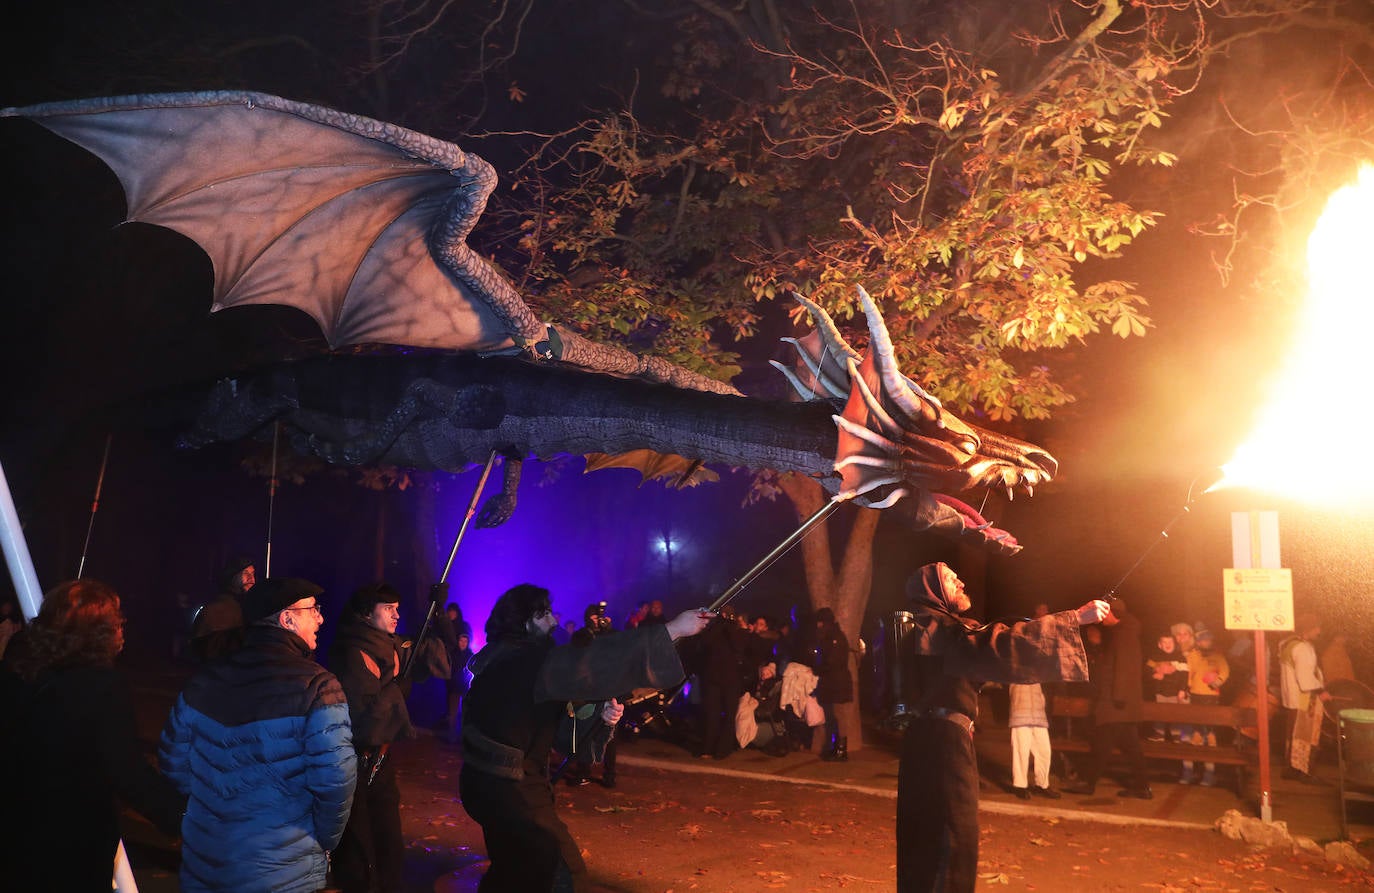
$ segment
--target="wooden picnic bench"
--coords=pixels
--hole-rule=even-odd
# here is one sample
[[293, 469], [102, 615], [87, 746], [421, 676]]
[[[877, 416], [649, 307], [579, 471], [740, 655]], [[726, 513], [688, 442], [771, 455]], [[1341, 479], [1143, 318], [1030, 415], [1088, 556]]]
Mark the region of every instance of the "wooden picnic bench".
[[[1257, 724], [1255, 708], [1205, 704], [1176, 704], [1147, 701], [1142, 704], [1142, 728], [1159, 722], [1167, 726], [1211, 727], [1216, 734], [1216, 745], [1195, 745], [1170, 739], [1165, 741], [1141, 740], [1142, 752], [1147, 760], [1191, 761], [1236, 767], [1237, 795], [1245, 796], [1247, 772], [1258, 767], [1259, 753], [1255, 740], [1240, 731], [1254, 728]], [[1051, 723], [1051, 747], [1055, 753], [1088, 753], [1091, 749], [1093, 702], [1088, 697], [1058, 695], [1047, 698]]]

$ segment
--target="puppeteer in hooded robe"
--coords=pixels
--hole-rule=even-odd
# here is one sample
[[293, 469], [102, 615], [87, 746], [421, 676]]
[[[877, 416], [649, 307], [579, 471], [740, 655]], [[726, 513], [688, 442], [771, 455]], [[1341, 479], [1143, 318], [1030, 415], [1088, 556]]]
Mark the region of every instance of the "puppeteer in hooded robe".
[[915, 626], [911, 634], [914, 650], [915, 677], [919, 685], [913, 718], [905, 734], [900, 761], [897, 821], [898, 891], [973, 891], [976, 878], [978, 846], [977, 810], [979, 782], [973, 739], [979, 687], [985, 682], [1020, 683], [1087, 680], [1089, 671], [1079, 631], [1080, 612], [1065, 611], [1026, 621], [981, 624], [960, 615], [970, 607], [961, 582], [948, 566], [938, 563], [922, 567], [909, 581], [907, 592]]

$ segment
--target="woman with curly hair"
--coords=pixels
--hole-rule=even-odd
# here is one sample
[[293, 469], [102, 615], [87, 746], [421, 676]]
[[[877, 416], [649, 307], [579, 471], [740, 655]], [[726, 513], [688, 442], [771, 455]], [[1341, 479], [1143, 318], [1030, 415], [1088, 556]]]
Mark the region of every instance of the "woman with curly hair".
[[107, 585], [87, 579], [63, 583], [47, 592], [37, 618], [11, 642], [0, 668], [0, 708], [7, 719], [0, 734], [0, 764], [14, 767], [7, 794], [15, 808], [15, 829], [8, 842], [15, 857], [6, 862], [7, 883], [17, 890], [109, 890], [119, 838], [118, 817], [121, 802], [146, 817], [170, 836], [177, 837], [185, 799], [144, 757], [135, 731], [133, 705], [126, 681], [112, 666], [124, 643], [124, 619], [118, 595]]

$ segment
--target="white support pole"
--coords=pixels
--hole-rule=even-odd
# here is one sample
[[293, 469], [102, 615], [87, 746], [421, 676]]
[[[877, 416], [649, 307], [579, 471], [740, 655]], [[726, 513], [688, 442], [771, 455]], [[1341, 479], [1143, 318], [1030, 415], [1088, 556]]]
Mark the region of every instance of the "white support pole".
[[32, 621], [38, 612], [42, 601], [42, 593], [38, 585], [36, 575], [7, 480], [0, 464], [0, 538], [7, 566], [26, 621]]

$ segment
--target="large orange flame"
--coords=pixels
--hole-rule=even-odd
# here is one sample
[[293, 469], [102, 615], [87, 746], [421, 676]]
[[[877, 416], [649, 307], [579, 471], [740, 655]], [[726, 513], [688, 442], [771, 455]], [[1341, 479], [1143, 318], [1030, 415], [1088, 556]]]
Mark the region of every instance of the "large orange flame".
[[1307, 502], [1328, 505], [1369, 504], [1374, 497], [1374, 470], [1366, 462], [1371, 431], [1369, 394], [1374, 368], [1374, 205], [1374, 167], [1364, 165], [1355, 181], [1332, 194], [1308, 241], [1308, 295], [1298, 327], [1298, 335], [1250, 435], [1224, 467], [1222, 486], [1247, 487]]

